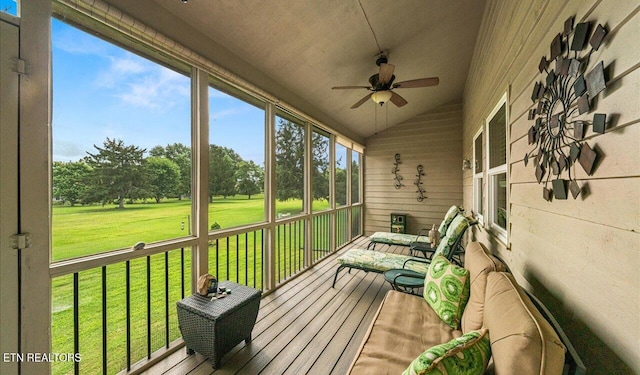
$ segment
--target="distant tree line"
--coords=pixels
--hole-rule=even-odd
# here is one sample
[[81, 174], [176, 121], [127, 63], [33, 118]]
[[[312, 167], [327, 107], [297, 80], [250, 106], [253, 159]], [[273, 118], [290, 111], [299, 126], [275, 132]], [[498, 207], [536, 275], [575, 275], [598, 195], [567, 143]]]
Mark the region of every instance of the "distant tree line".
[[[299, 199], [303, 198], [304, 178], [304, 127], [280, 118], [276, 131], [276, 198], [281, 201], [292, 199]], [[313, 199], [318, 200], [329, 200], [330, 175], [329, 138], [317, 132], [312, 132], [312, 166], [311, 170]], [[335, 179], [336, 205], [346, 205], [347, 191], [347, 169], [335, 168]], [[351, 186], [352, 200], [359, 192], [359, 163], [353, 159], [351, 163]]]
[[[191, 194], [191, 148], [180, 143], [152, 147], [149, 151], [134, 145], [126, 145], [122, 140], [107, 138], [101, 147], [94, 144], [95, 152], [87, 152], [87, 156], [76, 162], [53, 162], [53, 196], [61, 202], [72, 206], [76, 204], [116, 204], [122, 209], [126, 201], [153, 199], [158, 203], [165, 198], [174, 197], [181, 199]], [[250, 196], [263, 192], [265, 169], [252, 161], [243, 159], [233, 149], [212, 144], [209, 147], [209, 198], [212, 202], [215, 195], [225, 198], [239, 194]], [[281, 201], [303, 198], [304, 176], [304, 127], [280, 118], [276, 133], [276, 198]], [[313, 199], [329, 200], [329, 138], [315, 132], [312, 136], [313, 182]], [[345, 193], [336, 195], [338, 205], [346, 204], [346, 170], [336, 168], [336, 191]], [[352, 170], [355, 166], [355, 183], [357, 184], [357, 164], [352, 164]]]
[[[94, 144], [95, 152], [87, 152], [87, 156], [76, 162], [53, 162], [53, 197], [68, 205], [98, 203], [104, 205], [115, 202], [122, 209], [126, 201], [153, 199], [158, 203], [165, 198], [174, 197], [181, 199], [191, 195], [191, 148], [180, 143], [153, 147], [145, 158], [147, 150], [133, 145], [127, 145], [121, 140], [107, 138], [101, 147]], [[264, 184], [264, 169], [252, 161], [245, 161], [231, 149], [210, 144], [209, 191], [212, 200], [214, 195], [231, 196], [244, 193], [248, 198], [261, 192]]]

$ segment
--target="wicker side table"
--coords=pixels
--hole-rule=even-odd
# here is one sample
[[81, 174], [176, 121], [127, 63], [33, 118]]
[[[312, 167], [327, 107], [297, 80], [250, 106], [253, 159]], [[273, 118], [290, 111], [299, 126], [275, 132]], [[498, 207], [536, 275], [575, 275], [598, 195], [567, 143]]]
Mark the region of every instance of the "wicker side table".
[[227, 288], [232, 293], [224, 298], [212, 301], [207, 297], [196, 294], [177, 302], [177, 312], [180, 329], [187, 349], [187, 353], [192, 355], [195, 351], [213, 360], [213, 368], [219, 368], [221, 357], [243, 340], [248, 344], [251, 340], [251, 335], [258, 313], [261, 291], [256, 289], [231, 282], [221, 282], [219, 286]]

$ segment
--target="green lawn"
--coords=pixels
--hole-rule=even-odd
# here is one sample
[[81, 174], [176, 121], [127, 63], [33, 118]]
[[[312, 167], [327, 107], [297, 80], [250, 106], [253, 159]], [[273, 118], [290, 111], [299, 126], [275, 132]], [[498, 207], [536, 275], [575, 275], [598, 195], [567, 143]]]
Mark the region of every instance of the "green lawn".
[[[113, 206], [54, 206], [53, 211], [53, 260], [59, 260], [128, 247], [139, 241], [151, 242], [188, 235], [190, 200], [169, 200], [161, 203], [140, 203], [127, 205], [125, 209], [117, 209]], [[191, 249], [184, 249], [184, 266], [182, 261], [180, 248], [164, 254], [159, 254], [130, 261], [131, 363], [135, 363], [147, 355], [147, 261], [149, 266], [151, 333], [151, 352], [165, 346], [166, 312], [167, 305], [169, 314], [169, 341], [180, 337], [175, 310], [175, 303], [182, 298], [181, 268], [184, 267], [185, 296], [190, 294]], [[220, 280], [230, 280], [262, 289], [262, 231], [231, 237], [211, 244], [209, 248], [209, 273], [218, 274]], [[79, 345], [82, 358], [80, 365], [81, 373], [97, 373], [102, 371], [102, 268], [79, 272]], [[115, 373], [126, 367], [126, 263], [106, 267], [107, 362], [107, 373]], [[73, 353], [73, 274], [53, 279], [52, 305], [52, 352]], [[217, 222], [223, 228], [264, 221], [263, 196], [230, 198], [216, 197], [209, 207], [210, 223]], [[296, 222], [278, 227], [276, 256], [279, 281], [297, 271], [302, 263], [302, 223]], [[299, 212], [302, 203], [298, 201], [277, 202], [278, 213], [293, 214]], [[53, 374], [73, 373], [73, 363], [53, 363]], [[329, 229], [315, 223], [318, 227], [318, 238], [327, 238]], [[314, 211], [329, 207], [326, 201], [314, 201]], [[165, 278], [168, 284], [169, 303], [165, 302]], [[314, 247], [324, 248], [326, 241], [319, 241]], [[165, 277], [165, 260], [169, 271]]]
[[[117, 209], [115, 205], [101, 206], [77, 206], [73, 207], [56, 205], [53, 208], [53, 250], [52, 257], [54, 261], [88, 255], [111, 250], [129, 247], [140, 241], [147, 243], [190, 235], [189, 226], [191, 210], [191, 201], [172, 199], [160, 203], [150, 202], [125, 205], [125, 209]], [[222, 229], [264, 221], [264, 199], [262, 195], [256, 195], [249, 199], [245, 196], [238, 196], [225, 198], [215, 197], [213, 203], [209, 203], [209, 224], [217, 222]], [[276, 204], [278, 214], [295, 214], [300, 212], [301, 200], [290, 200]], [[314, 201], [313, 206], [314, 210], [326, 209], [329, 203], [325, 201]]]

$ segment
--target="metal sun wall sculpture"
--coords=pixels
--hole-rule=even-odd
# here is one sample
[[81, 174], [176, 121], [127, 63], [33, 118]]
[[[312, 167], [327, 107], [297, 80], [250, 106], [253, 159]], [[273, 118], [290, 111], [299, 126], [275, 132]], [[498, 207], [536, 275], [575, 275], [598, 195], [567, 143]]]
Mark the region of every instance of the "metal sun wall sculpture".
[[[537, 183], [544, 183], [543, 198], [548, 201], [554, 199], [567, 199], [567, 188], [575, 200], [580, 195], [582, 188], [575, 179], [575, 169], [572, 175], [572, 168], [577, 162], [589, 176], [593, 173], [595, 163], [599, 156], [583, 139], [590, 123], [594, 132], [604, 134], [606, 126], [606, 114], [596, 113], [591, 121], [574, 119], [579, 116], [590, 112], [592, 101], [606, 86], [604, 66], [602, 60], [585, 74], [592, 53], [598, 49], [607, 33], [606, 29], [599, 23], [593, 32], [591, 22], [581, 22], [574, 26], [574, 17], [565, 20], [564, 30], [555, 37], [550, 46], [550, 59], [543, 55], [538, 66], [540, 74], [546, 74], [542, 82], [536, 81], [531, 97], [535, 107], [528, 112], [528, 120], [535, 120], [528, 132], [528, 143], [535, 148], [524, 156], [524, 163], [526, 167], [530, 159], [534, 157], [535, 173]], [[588, 41], [591, 48], [587, 54], [583, 54]], [[563, 171], [567, 171], [567, 179], [561, 178]], [[555, 68], [549, 67], [555, 60]]]

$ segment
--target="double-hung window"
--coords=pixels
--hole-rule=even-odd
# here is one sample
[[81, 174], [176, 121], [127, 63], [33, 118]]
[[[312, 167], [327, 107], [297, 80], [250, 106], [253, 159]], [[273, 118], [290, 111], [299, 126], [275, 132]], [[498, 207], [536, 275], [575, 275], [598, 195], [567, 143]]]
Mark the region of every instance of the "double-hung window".
[[487, 216], [488, 226], [492, 233], [505, 243], [507, 243], [508, 219], [508, 184], [507, 161], [507, 139], [508, 135], [507, 130], [508, 123], [507, 102], [507, 95], [505, 94], [487, 118], [486, 124], [487, 140], [487, 164], [486, 168], [488, 189], [487, 196], [488, 205], [487, 210]]

